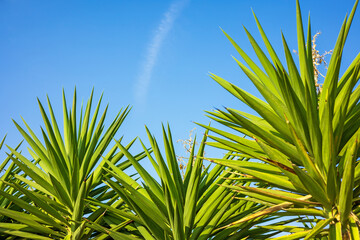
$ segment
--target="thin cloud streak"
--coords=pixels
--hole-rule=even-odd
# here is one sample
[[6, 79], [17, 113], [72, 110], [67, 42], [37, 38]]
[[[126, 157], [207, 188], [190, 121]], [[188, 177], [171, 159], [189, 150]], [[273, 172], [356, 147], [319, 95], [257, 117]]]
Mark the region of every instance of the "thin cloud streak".
[[136, 83], [135, 89], [135, 93], [136, 101], [142, 103], [146, 98], [147, 93], [150, 83], [152, 75], [153, 70], [156, 64], [159, 52], [164, 41], [164, 40], [173, 26], [174, 22], [185, 6], [188, 0], [182, 0], [173, 2], [169, 8], [165, 13], [149, 45], [145, 59], [144, 65], [143, 65], [141, 73]]

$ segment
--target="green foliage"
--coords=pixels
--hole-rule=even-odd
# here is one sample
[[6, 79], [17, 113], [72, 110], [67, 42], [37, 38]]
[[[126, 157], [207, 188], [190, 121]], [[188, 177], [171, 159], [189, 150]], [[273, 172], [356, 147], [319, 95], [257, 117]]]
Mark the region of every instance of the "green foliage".
[[[250, 33], [244, 29], [263, 69], [257, 66], [229, 35], [225, 34], [248, 66], [235, 59], [240, 67], [257, 88], [265, 101], [254, 96], [216, 75], [212, 74], [212, 78], [233, 95], [258, 113], [259, 117], [230, 108], [209, 112], [209, 117], [230, 129], [229, 132], [201, 125], [221, 136], [209, 136], [216, 141], [207, 144], [220, 148], [237, 152], [240, 156], [250, 158], [251, 165], [238, 161], [214, 159], [212, 161], [232, 168], [269, 184], [272, 188], [232, 186], [250, 197], [269, 204], [268, 212], [285, 213], [289, 216], [294, 215], [312, 216], [314, 228], [307, 225], [300, 231], [298, 227], [287, 227], [297, 231], [288, 236], [275, 239], [310, 239], [327, 236], [331, 239], [359, 239], [358, 199], [360, 193], [357, 187], [360, 179], [359, 166], [359, 144], [360, 122], [356, 120], [360, 113], [359, 104], [360, 99], [358, 81], [360, 76], [359, 67], [360, 53], [354, 60], [344, 73], [340, 75], [341, 62], [344, 46], [358, 2], [356, 2], [349, 16], [345, 18], [338, 37], [321, 91], [317, 91], [314, 76], [310, 20], [306, 31], [308, 36], [306, 40], [299, 4], [297, 0], [297, 22], [299, 70], [282, 35], [287, 68], [285, 68], [272, 47], [255, 15], [255, 19], [269, 55], [268, 58]], [[269, 229], [281, 229], [278, 224]], [[234, 132], [247, 137], [240, 138]]]
[[[261, 210], [263, 206], [258, 203], [246, 201], [242, 194], [229, 191], [227, 187], [237, 184], [242, 186], [248, 184], [245, 179], [236, 178], [237, 172], [220, 165], [204, 168], [203, 164], [206, 133], [199, 147], [198, 153], [195, 155], [195, 142], [193, 142], [187, 168], [184, 176], [181, 175], [172, 140], [170, 129], [163, 129], [165, 155], [161, 154], [161, 149], [156, 140], [147, 129], [149, 139], [154, 155], [147, 154], [160, 180], [160, 184], [136, 160], [120, 142], [116, 144], [131, 162], [143, 181], [141, 185], [128, 176], [116, 166], [110, 163], [105, 170], [115, 179], [107, 178], [107, 184], [116, 191], [127, 204], [129, 208], [127, 212], [120, 211], [110, 206], [106, 209], [123, 218], [131, 212], [137, 213], [131, 218], [135, 223], [141, 236], [145, 239], [172, 239], [177, 240], [220, 239], [263, 239], [268, 236], [263, 234], [269, 231], [253, 226], [275, 218], [263, 217], [249, 219], [233, 226], [233, 222], [244, 218], [250, 213]], [[232, 159], [231, 155], [226, 155], [223, 159]], [[102, 204], [91, 201], [96, 205], [103, 206]]]
[[[76, 239], [86, 239], [98, 234], [87, 223], [83, 218], [85, 216], [95, 222], [102, 222], [103, 210], [93, 211], [84, 201], [87, 197], [92, 197], [102, 201], [110, 199], [117, 195], [113, 192], [107, 192], [108, 188], [101, 182], [106, 176], [102, 167], [107, 165], [103, 157], [123, 170], [131, 165], [128, 160], [120, 162], [124, 157], [123, 153], [117, 152], [116, 146], [111, 147], [110, 144], [128, 113], [129, 109], [121, 110], [108, 128], [103, 127], [107, 111], [107, 106], [98, 120], [100, 108], [101, 97], [92, 115], [91, 113], [93, 93], [92, 92], [84, 112], [82, 109], [79, 119], [76, 112], [77, 99], [75, 90], [73, 99], [72, 108], [68, 109], [64, 93], [63, 96], [63, 122], [64, 130], [62, 136], [49, 99], [48, 100], [49, 114], [46, 113], [44, 108], [40, 101], [38, 102], [45, 126], [45, 130], [41, 128], [43, 144], [24, 120], [27, 131], [14, 121], [16, 126], [30, 147], [29, 152], [33, 160], [29, 160], [15, 148], [8, 147], [11, 152], [1, 166], [5, 166], [9, 160], [13, 160], [2, 178], [0, 194], [3, 208], [0, 209], [4, 225], [0, 228], [0, 232], [20, 237], [28, 237], [32, 239]], [[138, 155], [135, 160], [139, 160], [146, 155]], [[133, 144], [134, 140], [124, 148], [128, 149]], [[8, 207], [14, 204], [19, 208]], [[12, 221], [5, 220], [11, 217]]]
[[[239, 66], [259, 91], [264, 101], [216, 75], [212, 74], [212, 78], [233, 95], [255, 111], [257, 116], [230, 108], [207, 113], [209, 117], [224, 126], [226, 131], [209, 125], [198, 124], [207, 129], [197, 151], [193, 140], [186, 172], [182, 175], [169, 127], [163, 127], [163, 147], [159, 145], [155, 137], [146, 129], [151, 148], [147, 148], [140, 140], [144, 152], [134, 155], [129, 151], [136, 139], [124, 146], [121, 139], [114, 139], [129, 111], [128, 107], [120, 111], [106, 129], [105, 124], [107, 108], [100, 114], [101, 97], [93, 110], [93, 93], [78, 115], [76, 91], [69, 109], [63, 92], [63, 131], [62, 134], [49, 98], [47, 112], [42, 103], [38, 101], [44, 124], [39, 137], [24, 120], [23, 127], [14, 120], [15, 125], [29, 146], [30, 158], [21, 152], [20, 144], [14, 148], [8, 146], [7, 155], [0, 166], [0, 239], [47, 239], [84, 240], [88, 239], [155, 240], [179, 240], [296, 239], [360, 239], [359, 229], [360, 223], [360, 165], [359, 161], [360, 115], [360, 84], [360, 53], [344, 71], [340, 71], [343, 49], [358, 3], [356, 2], [349, 16], [345, 16], [330, 62], [323, 86], [319, 89], [314, 67], [310, 19], [306, 31], [303, 25], [299, 4], [297, 0], [297, 25], [299, 70], [283, 35], [282, 37], [287, 66], [281, 62], [255, 15], [255, 20], [268, 54], [264, 52], [245, 27], [246, 33], [261, 65], [257, 65], [229, 35], [225, 34], [247, 65], [235, 59]], [[229, 151], [223, 158], [205, 157], [205, 144]], [[155, 177], [140, 161], [147, 157], [155, 171]], [[124, 171], [131, 166], [136, 172], [130, 175]], [[4, 146], [5, 136], [0, 143], [0, 150]], [[279, 237], [277, 233], [291, 233]], [[205, 160], [211, 161], [209, 165], [204, 164]]]

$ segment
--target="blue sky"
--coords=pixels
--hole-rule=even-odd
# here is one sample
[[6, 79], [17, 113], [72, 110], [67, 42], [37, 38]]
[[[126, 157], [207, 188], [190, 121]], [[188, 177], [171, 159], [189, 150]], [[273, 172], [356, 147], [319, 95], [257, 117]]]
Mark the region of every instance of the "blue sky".
[[[254, 56], [242, 27], [246, 26], [256, 39], [260, 40], [252, 14], [251, 9], [255, 11], [273, 45], [283, 59], [280, 30], [283, 31], [291, 49], [296, 49], [295, 8], [295, 0], [258, 1], [244, 0], [213, 1], [197, 0], [154, 1], [122, 1], [118, 0], [98, 1], [50, 1], [2, 0], [0, 4], [0, 137], [8, 133], [7, 144], [15, 146], [21, 139], [11, 120], [21, 121], [21, 115], [33, 129], [38, 130], [42, 122], [35, 97], [44, 102], [48, 94], [56, 110], [61, 114], [61, 92], [63, 87], [70, 99], [75, 85], [80, 99], [87, 100], [92, 88], [95, 87], [95, 100], [104, 92], [104, 103], [109, 103], [109, 118], [114, 117], [119, 109], [128, 105], [134, 106], [130, 115], [120, 130], [127, 140], [137, 136], [145, 138], [144, 123], [160, 138], [161, 122], [170, 123], [175, 140], [187, 138], [190, 130], [196, 127], [198, 135], [204, 132], [192, 122], [208, 123], [209, 119], [204, 116], [204, 110], [211, 110], [215, 107], [229, 106], [247, 111], [249, 110], [209, 78], [208, 73], [212, 72], [219, 75], [252, 93], [257, 93], [231, 57], [238, 55], [219, 28], [220, 26], [237, 41], [250, 55]], [[312, 17], [312, 30], [323, 32], [318, 39], [319, 52], [332, 49], [345, 14], [351, 10], [354, 1], [312, 1], [304, 0], [300, 2], [305, 20], [309, 11]], [[344, 55], [344, 67], [359, 53], [360, 21], [358, 12], [349, 35]]]

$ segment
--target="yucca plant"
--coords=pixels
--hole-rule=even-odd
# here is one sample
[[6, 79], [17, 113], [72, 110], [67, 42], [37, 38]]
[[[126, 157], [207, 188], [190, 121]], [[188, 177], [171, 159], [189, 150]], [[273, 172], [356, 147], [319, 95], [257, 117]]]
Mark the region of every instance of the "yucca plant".
[[357, 84], [359, 79], [360, 53], [347, 68], [340, 70], [344, 46], [358, 2], [356, 1], [350, 15], [345, 17], [333, 51], [321, 91], [317, 91], [313, 67], [310, 17], [305, 36], [299, 4], [297, 0], [297, 24], [299, 69], [283, 36], [282, 40], [286, 59], [286, 67], [280, 60], [265, 34], [258, 20], [254, 15], [259, 30], [268, 52], [268, 57], [245, 27], [247, 36], [262, 66], [257, 65], [229, 35], [225, 34], [247, 65], [235, 59], [240, 67], [256, 87], [264, 99], [264, 101], [216, 75], [211, 77], [233, 95], [256, 111], [258, 116], [229, 108], [208, 113], [211, 118], [229, 128], [229, 132], [212, 127], [201, 125], [219, 135], [209, 136], [216, 141], [208, 144], [220, 148], [237, 152], [239, 156], [252, 159], [248, 162], [220, 159], [209, 160], [234, 169], [269, 185], [271, 189], [239, 185], [230, 187], [248, 195], [249, 200], [261, 201], [270, 207], [261, 212], [255, 213], [253, 218], [264, 214], [293, 215], [301, 215], [308, 218], [303, 220], [304, 226], [268, 226], [269, 229], [285, 230], [294, 233], [277, 239], [360, 239], [359, 230], [360, 165], [359, 161], [360, 115], [360, 88]]
[[[7, 191], [0, 191], [0, 196], [12, 202], [20, 208], [15, 210], [6, 208], [0, 208], [0, 214], [12, 219], [11, 223], [6, 223], [6, 227], [1, 227], [0, 232], [27, 239], [89, 239], [100, 233], [88, 227], [88, 220], [102, 223], [103, 209], [92, 211], [91, 207], [86, 204], [84, 199], [91, 197], [103, 202], [118, 196], [113, 192], [109, 192], [107, 186], [102, 183], [104, 175], [103, 166], [107, 165], [104, 159], [124, 170], [131, 165], [129, 161], [123, 161], [124, 154], [118, 152], [116, 146], [110, 145], [129, 111], [128, 107], [120, 111], [107, 129], [104, 125], [108, 107], [106, 107], [99, 119], [101, 97], [92, 115], [93, 91], [86, 105], [85, 110], [81, 109], [80, 116], [77, 115], [77, 99], [75, 90], [72, 104], [72, 108], [68, 109], [64, 92], [63, 93], [63, 126], [64, 130], [62, 135], [52, 107], [48, 97], [49, 114], [45, 112], [42, 102], [38, 101], [46, 129], [41, 128], [43, 143], [24, 120], [27, 131], [14, 121], [15, 125], [30, 147], [29, 152], [32, 157], [31, 161], [18, 151], [10, 147], [9, 157], [17, 167], [8, 169], [5, 175], [14, 176], [10, 179], [4, 179], [3, 184], [17, 192], [16, 196]], [[139, 161], [144, 155], [140, 154], [135, 157]], [[135, 139], [124, 148], [129, 148], [134, 143]]]
[[[5, 158], [2, 162], [0, 166], [0, 192], [4, 192], [7, 194], [11, 195], [16, 198], [21, 197], [21, 193], [15, 189], [5, 184], [7, 182], [16, 181], [20, 184], [25, 184], [14, 177], [15, 174], [21, 175], [23, 178], [27, 176], [11, 161], [11, 157], [15, 157], [11, 153], [11, 155]], [[9, 199], [0, 194], [0, 208], [11, 209], [11, 210], [20, 211], [23, 209], [16, 205]], [[7, 227], [7, 223], [13, 221], [5, 215], [0, 214], [0, 237], [4, 238], [10, 235], [4, 232], [8, 231]], [[4, 144], [6, 135], [0, 143], [0, 151]], [[15, 148], [16, 150], [20, 147], [21, 143]]]
[[[271, 217], [261, 217], [250, 219], [238, 226], [222, 228], [242, 218], [265, 207], [261, 204], [240, 199], [244, 195], [229, 191], [229, 189], [220, 185], [232, 185], [236, 183], [244, 186], [249, 184], [244, 178], [239, 180], [235, 171], [220, 165], [204, 167], [203, 162], [206, 134], [204, 137], [197, 153], [195, 151], [195, 140], [192, 146], [188, 164], [184, 175], [181, 174], [174, 148], [170, 129], [163, 128], [164, 154], [157, 142], [148, 129], [146, 129], [154, 156], [148, 152], [143, 143], [144, 150], [154, 168], [158, 178], [151, 176], [144, 166], [138, 163], [129, 151], [121, 143], [117, 142], [118, 147], [131, 162], [141, 178], [141, 184], [131, 178], [115, 165], [109, 162], [105, 170], [108, 174], [105, 181], [118, 194], [128, 207], [120, 209], [111, 205], [107, 206], [97, 201], [90, 200], [91, 203], [107, 209], [115, 216], [132, 220], [128, 223], [133, 225], [139, 232], [126, 238], [119, 237], [115, 239], [178, 240], [189, 239], [193, 240], [210, 239], [218, 240], [227, 239], [265, 239], [277, 232], [254, 226], [275, 219]], [[234, 158], [228, 154], [223, 159], [229, 159]], [[113, 231], [111, 237], [117, 237]]]
[[[16, 167], [13, 163], [9, 164], [10, 160], [10, 157], [6, 157], [2, 162], [0, 166], [0, 176], [1, 174], [0, 181], [0, 190], [12, 195], [19, 195], [15, 190], [9, 187], [4, 184], [4, 181], [8, 181], [13, 178], [13, 175], [10, 173], [18, 170], [13, 169]], [[3, 208], [13, 208], [14, 206], [10, 200], [1, 196], [0, 197], [0, 207]], [[7, 216], [0, 215], [0, 228], [2, 228], [2, 224], [8, 220], [9, 219], [5, 217]], [[6, 135], [2, 140], [0, 144], [0, 150], [2, 150], [6, 137]], [[9, 171], [6, 170], [6, 166], [7, 167]]]

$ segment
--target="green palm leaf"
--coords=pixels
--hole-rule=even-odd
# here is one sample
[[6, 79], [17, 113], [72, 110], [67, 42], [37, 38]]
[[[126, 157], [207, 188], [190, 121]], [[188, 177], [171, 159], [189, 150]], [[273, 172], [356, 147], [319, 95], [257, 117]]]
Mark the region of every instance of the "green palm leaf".
[[[14, 229], [5, 233], [17, 236], [25, 236], [28, 232], [32, 236], [37, 234], [38, 238], [51, 235], [56, 239], [85, 239], [104, 234], [103, 232], [93, 229], [84, 218], [87, 216], [94, 222], [106, 225], [102, 212], [86, 204], [84, 200], [89, 197], [102, 201], [118, 196], [113, 192], [108, 192], [109, 187], [102, 183], [107, 173], [103, 171], [101, 167], [107, 164], [102, 156], [106, 156], [108, 164], [113, 164], [124, 170], [129, 167], [131, 163], [136, 162], [143, 158], [145, 154], [139, 154], [132, 158], [132, 162], [127, 160], [121, 161], [126, 157], [117, 150], [117, 146], [110, 146], [122, 123], [129, 112], [129, 106], [119, 112], [108, 128], [104, 126], [107, 108], [100, 114], [101, 97], [92, 115], [93, 93], [92, 92], [84, 110], [80, 114], [80, 119], [77, 115], [77, 98], [75, 90], [71, 109], [67, 108], [65, 93], [63, 95], [64, 130], [62, 135], [51, 104], [47, 97], [49, 115], [38, 99], [38, 103], [45, 127], [41, 129], [43, 142], [34, 132], [24, 120], [26, 130], [14, 121], [17, 128], [30, 146], [30, 155], [37, 161], [29, 160], [15, 148], [9, 147], [10, 153], [8, 159], [12, 160], [14, 165], [20, 172], [12, 167], [6, 174], [13, 174], [14, 178], [4, 179], [8, 189], [14, 189], [16, 194], [9, 192], [0, 192], [1, 197], [9, 200], [24, 210], [17, 216], [16, 211], [1, 209], [3, 215], [14, 220]], [[28, 226], [30, 230], [26, 227], [22, 229], [15, 227], [20, 223]], [[124, 148], [128, 149], [133, 145], [134, 140]], [[100, 165], [101, 170], [95, 168]]]
[[[235, 200], [234, 196], [243, 195], [219, 185], [230, 185], [236, 183], [235, 174], [219, 165], [209, 168], [203, 168], [206, 133], [201, 143], [197, 154], [195, 154], [195, 143], [193, 143], [188, 166], [184, 176], [181, 175], [177, 160], [169, 126], [166, 131], [163, 126], [163, 131], [165, 155], [164, 156], [156, 140], [148, 129], [147, 130], [154, 156], [147, 154], [158, 174], [159, 182], [144, 169], [140, 164], [133, 160], [131, 153], [119, 143], [117, 145], [124, 154], [130, 160], [143, 181], [142, 187], [135, 182], [113, 164], [109, 164], [105, 169], [114, 179], [107, 178], [107, 184], [115, 190], [127, 204], [130, 210], [136, 214], [133, 218], [137, 225], [145, 227], [139, 232], [144, 239], [176, 239], [180, 240], [187, 239], [226, 239], [240, 231], [243, 227], [249, 229], [255, 228], [254, 225], [268, 218], [253, 219], [230, 230], [226, 229], [220, 230], [219, 228], [242, 218], [251, 212], [260, 210], [262, 205], [244, 200], [240, 201]], [[92, 202], [96, 205], [101, 206], [121, 216], [126, 216], [122, 212], [110, 205], [106, 207], [99, 202]], [[254, 233], [253, 237], [260, 237], [263, 232]], [[230, 158], [229, 154], [224, 159]]]
[[[213, 74], [210, 76], [234, 96], [257, 112], [258, 116], [254, 116], [229, 108], [209, 113], [209, 117], [229, 129], [229, 131], [203, 125], [201, 126], [213, 132], [209, 137], [216, 142], [209, 142], [211, 146], [234, 151], [233, 156], [245, 156], [249, 159], [247, 163], [233, 159], [209, 159], [210, 161], [235, 169], [260, 184], [266, 183], [274, 190], [259, 187], [231, 186], [226, 187], [247, 195], [250, 201], [262, 203], [270, 207], [245, 218], [237, 223], [266, 214], [288, 216], [300, 215], [307, 216], [322, 216], [324, 220], [318, 221], [313, 217], [309, 217], [314, 227], [309, 227], [303, 231], [275, 239], [314, 239], [328, 236], [331, 239], [339, 239], [349, 235], [354, 239], [358, 239], [359, 225], [354, 224], [359, 215], [358, 207], [359, 189], [356, 187], [360, 180], [359, 161], [359, 148], [358, 144], [360, 125], [358, 119], [360, 115], [359, 99], [360, 93], [358, 84], [359, 78], [359, 54], [341, 77], [341, 67], [344, 45], [359, 1], [356, 1], [349, 17], [345, 18], [336, 42], [321, 92], [318, 92], [315, 84], [312, 54], [311, 29], [310, 20], [306, 31], [304, 29], [298, 0], [296, 9], [299, 65], [298, 70], [283, 34], [282, 36], [285, 53], [287, 69], [282, 64], [266, 35], [257, 17], [254, 15], [258, 28], [270, 57], [269, 59], [249, 31], [245, 31], [261, 66], [257, 66], [254, 61], [241, 49], [229, 35], [224, 33], [249, 67], [235, 59], [239, 66], [255, 85], [265, 101], [261, 100], [242, 89]], [[280, 231], [284, 229], [275, 226]], [[310, 198], [304, 200], [305, 195]]]

